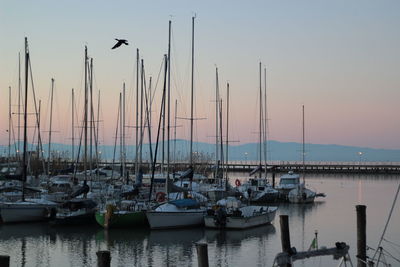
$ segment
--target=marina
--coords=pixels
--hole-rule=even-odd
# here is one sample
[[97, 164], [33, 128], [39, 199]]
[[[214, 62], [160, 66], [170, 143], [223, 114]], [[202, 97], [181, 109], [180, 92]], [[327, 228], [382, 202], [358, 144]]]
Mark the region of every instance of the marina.
[[200, 267], [320, 267], [387, 267], [400, 266], [400, 214], [398, 205], [400, 192], [400, 132], [397, 102], [400, 98], [399, 17], [400, 2], [367, 0], [358, 2], [284, 3], [277, 1], [202, 1], [182, 3], [176, 0], [151, 2], [123, 1], [116, 3], [108, 1], [88, 2], [40, 0], [27, 2], [9, 1], [2, 5], [1, 23], [6, 42], [0, 42], [0, 267], [76, 267], [177, 266]]
[[[376, 247], [386, 221], [398, 182], [397, 176], [375, 175], [345, 175], [332, 174], [328, 175], [309, 175], [307, 184], [311, 187], [317, 187], [327, 193], [327, 197], [306, 205], [279, 204], [275, 220], [271, 224], [243, 230], [223, 230], [195, 227], [182, 229], [154, 230], [147, 228], [129, 228], [104, 230], [101, 226], [85, 226], [53, 227], [47, 223], [0, 225], [0, 253], [10, 255], [11, 266], [87, 266], [95, 266], [97, 261], [96, 251], [107, 250], [111, 252], [111, 266], [160, 266], [167, 261], [174, 266], [197, 266], [196, 242], [208, 243], [208, 254], [210, 266], [272, 266], [275, 256], [281, 251], [280, 238], [279, 215], [285, 214], [289, 216], [291, 243], [299, 251], [308, 250], [314, 237], [315, 231], [318, 231], [318, 245], [330, 247], [337, 241], [346, 242], [350, 247], [350, 253], [353, 265], [356, 261], [356, 218], [355, 205], [362, 204], [367, 205], [367, 245], [372, 248]], [[397, 225], [400, 223], [400, 215], [397, 209], [393, 214], [383, 247], [395, 255], [394, 247], [389, 242], [400, 243], [400, 237]], [[296, 262], [296, 266], [337, 266], [338, 262], [330, 256], [323, 257]], [[392, 262], [392, 266], [396, 266], [396, 260], [387, 257], [388, 262]], [[242, 177], [237, 172], [231, 177]], [[374, 250], [367, 250], [370, 256]]]

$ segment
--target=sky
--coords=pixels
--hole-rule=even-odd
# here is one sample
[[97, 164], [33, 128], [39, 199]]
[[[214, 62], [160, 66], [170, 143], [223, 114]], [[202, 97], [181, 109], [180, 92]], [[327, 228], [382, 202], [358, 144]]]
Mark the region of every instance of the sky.
[[[195, 116], [194, 141], [215, 142], [215, 108], [216, 66], [219, 74], [219, 87], [223, 101], [223, 122], [226, 123], [226, 83], [230, 84], [229, 117], [229, 140], [238, 144], [258, 141], [259, 62], [266, 69], [267, 81], [268, 139], [284, 142], [302, 142], [302, 122], [301, 107], [305, 106], [305, 138], [307, 143], [344, 145], [377, 148], [400, 149], [400, 124], [398, 102], [400, 98], [400, 30], [399, 1], [178, 1], [82, 1], [78, 0], [62, 1], [41, 0], [31, 1], [0, 1], [0, 145], [8, 144], [8, 128], [9, 86], [12, 92], [12, 122], [17, 136], [18, 53], [21, 53], [22, 75], [23, 71], [24, 36], [28, 38], [36, 98], [41, 100], [41, 126], [44, 144], [48, 141], [51, 78], [55, 78], [52, 142], [71, 143], [71, 89], [75, 90], [77, 110], [76, 120], [82, 121], [84, 62], [84, 49], [86, 45], [94, 66], [94, 101], [96, 109], [99, 91], [100, 99], [99, 139], [101, 144], [113, 144], [117, 119], [119, 94], [126, 83], [126, 144], [134, 144], [136, 67], [136, 48], [144, 61], [147, 84], [151, 75], [155, 92], [152, 116], [152, 133], [157, 129], [163, 76], [160, 72], [163, 57], [168, 47], [168, 21], [172, 20], [171, 71], [171, 119], [175, 117], [174, 104], [177, 99], [177, 117], [187, 118], [190, 114], [191, 44], [191, 18], [195, 15], [195, 70], [194, 74]], [[178, 119], [177, 138], [189, 139], [189, 120]], [[129, 45], [113, 50], [114, 38], [128, 39]], [[30, 91], [28, 112], [33, 112], [32, 91]], [[28, 115], [29, 127], [34, 125], [34, 116]], [[29, 137], [33, 138], [33, 127]]]

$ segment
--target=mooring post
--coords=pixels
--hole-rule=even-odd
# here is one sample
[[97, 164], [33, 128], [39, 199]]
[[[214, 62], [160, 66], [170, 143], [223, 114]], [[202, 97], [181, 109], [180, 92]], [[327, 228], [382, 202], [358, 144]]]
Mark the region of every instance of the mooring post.
[[207, 244], [205, 243], [196, 243], [196, 247], [198, 258], [198, 267], [207, 267], [209, 266], [208, 257], [208, 253]]
[[[291, 252], [290, 234], [289, 227], [289, 220], [288, 215], [280, 215], [280, 220], [281, 238], [282, 250], [283, 252], [287, 252], [289, 255]], [[287, 266], [285, 267], [289, 267], [293, 266], [289, 263], [285, 265]]]
[[360, 267], [366, 267], [366, 259], [367, 261], [366, 252], [366, 206], [364, 205], [356, 205], [357, 219], [357, 266]]
[[98, 265], [96, 266], [101, 267], [110, 267], [111, 259], [110, 251], [98, 251], [97, 253], [96, 251]]
[[10, 256], [6, 255], [0, 255], [0, 266], [3, 267], [9, 267], [10, 265]]

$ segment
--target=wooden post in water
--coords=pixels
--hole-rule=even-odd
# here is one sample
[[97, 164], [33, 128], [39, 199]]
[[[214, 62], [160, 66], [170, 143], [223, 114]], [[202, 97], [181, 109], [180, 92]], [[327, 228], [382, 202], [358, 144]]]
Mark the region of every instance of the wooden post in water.
[[10, 256], [6, 255], [0, 255], [0, 266], [3, 267], [9, 267], [10, 265]]
[[96, 265], [99, 267], [110, 267], [111, 259], [110, 251], [100, 251], [96, 252], [98, 264]]
[[366, 206], [364, 205], [356, 205], [357, 221], [357, 266], [360, 267], [366, 267], [366, 259], [367, 261], [366, 254]]
[[[290, 237], [289, 224], [289, 220], [288, 215], [280, 215], [280, 221], [281, 237], [282, 251], [287, 253], [290, 254], [291, 248]], [[289, 264], [286, 264], [286, 267], [290, 267], [293, 265]]]
[[196, 247], [198, 258], [198, 267], [207, 267], [209, 266], [208, 257], [208, 253], [207, 244], [205, 243], [196, 243]]

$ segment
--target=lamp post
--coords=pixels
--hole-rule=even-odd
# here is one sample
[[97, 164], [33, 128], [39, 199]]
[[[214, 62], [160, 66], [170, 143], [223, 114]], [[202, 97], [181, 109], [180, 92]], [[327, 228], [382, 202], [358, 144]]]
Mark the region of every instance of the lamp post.
[[247, 165], [248, 161], [247, 163], [248, 156], [248, 152], [246, 152], [244, 153], [245, 157], [245, 162]]
[[363, 152], [359, 152], [357, 153], [359, 157], [359, 165], [361, 165], [362, 158]]

